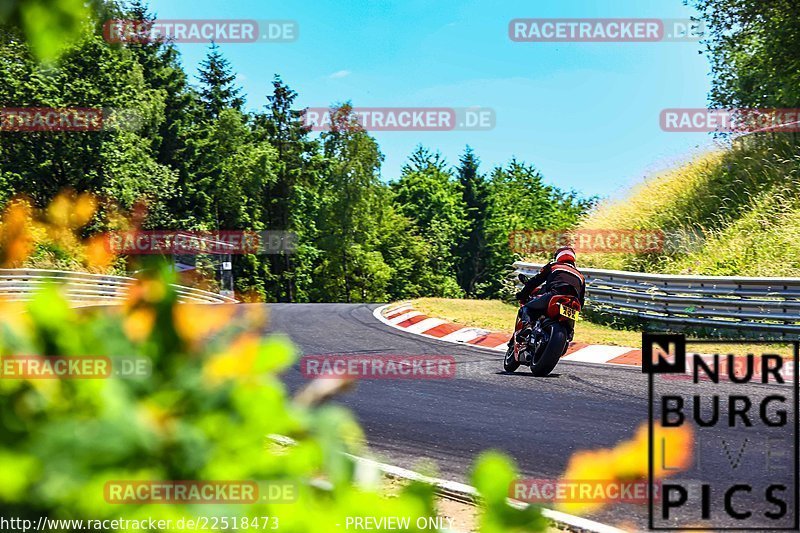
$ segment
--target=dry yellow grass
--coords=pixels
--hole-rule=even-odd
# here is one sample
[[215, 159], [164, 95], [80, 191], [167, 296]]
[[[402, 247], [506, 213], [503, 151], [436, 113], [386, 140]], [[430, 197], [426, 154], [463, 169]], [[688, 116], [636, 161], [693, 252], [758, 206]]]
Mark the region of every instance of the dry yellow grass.
[[[447, 320], [461, 325], [486, 329], [494, 331], [509, 332], [513, 330], [517, 307], [498, 300], [487, 300], [432, 298], [421, 298], [412, 301], [413, 308], [427, 315]], [[638, 346], [641, 342], [641, 333], [634, 331], [616, 330], [609, 327], [598, 325], [584, 320], [580, 321], [576, 329], [574, 340], [578, 342], [625, 346]]]
[[678, 204], [690, 203], [696, 200], [697, 191], [709, 181], [715, 168], [720, 164], [723, 152], [712, 152], [697, 157], [679, 167], [662, 172], [633, 187], [623, 200], [601, 203], [581, 227], [594, 229], [604, 228], [658, 229], [673, 216], [671, 208]]
[[711, 275], [800, 276], [800, 150], [790, 138], [777, 137], [738, 142], [735, 148], [703, 154], [675, 168], [660, 173], [633, 187], [623, 198], [603, 201], [579, 224], [582, 229], [659, 230], [664, 231], [667, 241], [661, 253], [579, 254], [580, 266], [637, 271]]
[[[411, 301], [411, 305], [417, 310], [429, 316], [440, 318], [465, 326], [511, 333], [518, 307], [496, 300], [453, 299], [439, 298], [421, 298]], [[637, 347], [641, 347], [641, 332], [632, 330], [619, 330], [606, 326], [593, 323], [587, 320], [580, 320], [576, 327], [574, 340], [581, 343]], [[762, 353], [766, 350], [771, 350], [785, 355], [789, 353], [787, 345], [746, 344], [737, 346], [736, 354]], [[732, 345], [724, 343], [710, 343], [693, 346], [698, 351], [703, 350], [703, 353], [729, 353]]]

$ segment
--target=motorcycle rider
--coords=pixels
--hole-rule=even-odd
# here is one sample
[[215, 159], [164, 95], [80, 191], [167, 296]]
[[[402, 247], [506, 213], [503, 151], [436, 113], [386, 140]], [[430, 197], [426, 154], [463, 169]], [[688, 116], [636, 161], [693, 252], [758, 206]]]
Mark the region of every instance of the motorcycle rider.
[[[575, 266], [575, 250], [570, 246], [562, 246], [555, 251], [552, 261], [548, 263], [535, 275], [529, 279], [521, 291], [516, 294], [516, 299], [521, 303], [525, 303], [520, 308], [518, 316], [523, 325], [516, 337], [518, 342], [525, 342], [530, 331], [530, 326], [540, 316], [544, 314], [551, 298], [556, 295], [569, 295], [577, 297], [583, 308], [585, 295], [585, 278]], [[533, 298], [528, 301], [533, 291], [544, 283], [543, 289]], [[511, 346], [514, 340], [514, 335], [508, 344]]]

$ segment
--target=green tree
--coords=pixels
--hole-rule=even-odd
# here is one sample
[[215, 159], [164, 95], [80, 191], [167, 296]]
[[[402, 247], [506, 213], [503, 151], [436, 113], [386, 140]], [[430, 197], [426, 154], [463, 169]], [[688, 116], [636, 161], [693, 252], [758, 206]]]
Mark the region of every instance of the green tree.
[[795, 0], [775, 0], [767, 2], [760, 0], [692, 0], [692, 4], [699, 10], [706, 34], [705, 40], [714, 76], [710, 98], [712, 105], [723, 107], [766, 108], [781, 107], [800, 108], [800, 31], [798, 23], [799, 6]]
[[[276, 75], [273, 81], [273, 92], [269, 97], [266, 112], [255, 117], [256, 130], [259, 137], [269, 142], [277, 150], [276, 169], [276, 180], [267, 184], [265, 209], [267, 228], [282, 231], [291, 231], [297, 236], [298, 248], [294, 253], [280, 253], [270, 257], [271, 269], [275, 277], [272, 292], [277, 300], [290, 302], [306, 298], [306, 292], [311, 282], [309, 269], [305, 268], [318, 254], [318, 250], [312, 244], [317, 233], [316, 214], [318, 207], [314, 199], [317, 193], [321, 162], [319, 143], [309, 138], [310, 128], [303, 123], [303, 112], [293, 108], [297, 93], [289, 87]], [[298, 281], [300, 285], [298, 296]]]
[[201, 83], [200, 94], [207, 116], [215, 119], [223, 109], [232, 108], [240, 112], [245, 100], [240, 96], [241, 88], [235, 86], [236, 75], [232, 70], [230, 63], [222, 54], [217, 44], [212, 42], [207, 56], [201, 63], [198, 79]]
[[496, 297], [503, 295], [504, 282], [510, 271], [510, 266], [519, 256], [514, 253], [509, 241], [513, 231], [542, 230], [558, 230], [572, 228], [593, 203], [594, 199], [583, 200], [575, 192], [566, 193], [555, 187], [545, 184], [542, 176], [535, 167], [513, 159], [506, 167], [497, 167], [492, 171], [489, 183], [489, 203], [486, 224], [487, 248], [487, 273], [484, 282], [478, 286], [477, 292], [482, 296]]
[[443, 295], [443, 287], [449, 286], [444, 275], [438, 272], [437, 266], [431, 262], [431, 244], [419, 234], [419, 230], [411, 220], [401, 214], [393, 197], [394, 193], [387, 187], [382, 187], [378, 192], [377, 206], [373, 215], [375, 242], [375, 246], [391, 270], [391, 275], [386, 286], [386, 299], [395, 300], [432, 295]]
[[[384, 284], [388, 282], [385, 266], [369, 246], [369, 235], [374, 225], [372, 220], [377, 192], [380, 186], [379, 173], [383, 157], [374, 138], [369, 135], [360, 127], [349, 103], [331, 107], [332, 123], [330, 131], [322, 134], [324, 154], [327, 162], [324, 177], [324, 199], [325, 209], [322, 217], [320, 247], [323, 252], [322, 261], [318, 269], [319, 278], [318, 283], [323, 293], [317, 292], [317, 299], [331, 298], [342, 301], [364, 300], [369, 298], [359, 280], [368, 277], [373, 281]], [[381, 293], [380, 285], [372, 288]]]
[[413, 221], [421, 234], [430, 244], [431, 264], [435, 265], [442, 277], [439, 295], [455, 296], [461, 293], [456, 280], [457, 251], [467, 228], [461, 185], [447, 168], [447, 163], [439, 153], [433, 153], [420, 145], [411, 155], [409, 161], [402, 169], [401, 177], [392, 185], [399, 212]]
[[19, 33], [12, 28], [0, 32], [0, 105], [8, 107], [71, 107], [90, 108], [104, 114], [103, 121], [90, 131], [8, 131], [0, 132], [3, 156], [1, 173], [11, 191], [29, 196], [39, 205], [44, 205], [64, 188], [99, 193], [125, 207], [131, 207], [137, 199], [148, 198], [156, 211], [170, 197], [175, 178], [174, 171], [153, 158], [147, 133], [163, 122], [164, 93], [148, 87], [141, 67], [126, 47], [111, 47], [98, 35], [85, 35], [80, 42], [62, 54], [59, 59], [44, 69], [31, 57], [27, 44], [19, 39]]
[[457, 251], [458, 261], [458, 279], [460, 287], [467, 295], [474, 296], [477, 284], [481, 281], [485, 272], [486, 221], [488, 202], [488, 188], [484, 176], [479, 173], [479, 166], [480, 162], [471, 147], [467, 146], [464, 153], [461, 157], [459, 166], [457, 170], [462, 192], [463, 202], [466, 207], [465, 213], [467, 225], [466, 237], [461, 241]]
[[[141, 66], [144, 79], [148, 87], [164, 92], [164, 120], [158, 124], [158, 129], [147, 133], [152, 140], [157, 160], [161, 163], [183, 171], [181, 163], [184, 159], [181, 150], [185, 149], [185, 137], [192, 124], [200, 119], [200, 107], [197, 94], [189, 87], [188, 78], [180, 64], [179, 53], [173, 43], [163, 40], [145, 40], [126, 47]], [[125, 17], [133, 20], [151, 22], [155, 20], [141, 0], [136, 0]]]

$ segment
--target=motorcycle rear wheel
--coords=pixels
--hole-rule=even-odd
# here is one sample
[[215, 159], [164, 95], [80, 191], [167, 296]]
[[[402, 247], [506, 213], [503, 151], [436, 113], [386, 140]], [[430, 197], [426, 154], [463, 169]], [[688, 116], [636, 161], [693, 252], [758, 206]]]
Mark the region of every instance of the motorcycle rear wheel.
[[545, 326], [543, 333], [547, 338], [544, 346], [540, 347], [534, 355], [531, 365], [531, 371], [535, 377], [545, 377], [550, 374], [555, 367], [564, 351], [565, 353], [567, 342], [567, 335], [563, 326], [557, 322], [554, 322]]

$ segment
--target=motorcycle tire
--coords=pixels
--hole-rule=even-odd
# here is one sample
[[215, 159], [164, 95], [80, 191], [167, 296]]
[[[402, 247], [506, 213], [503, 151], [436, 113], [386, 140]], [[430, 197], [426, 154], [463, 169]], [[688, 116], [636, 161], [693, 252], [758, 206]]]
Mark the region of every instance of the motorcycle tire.
[[508, 348], [508, 349], [504, 358], [503, 365], [504, 371], [510, 373], [516, 371], [520, 364], [514, 357], [513, 349], [514, 351], [513, 345]]
[[547, 325], [543, 328], [543, 334], [547, 337], [543, 340], [543, 344], [535, 354], [531, 363], [531, 371], [535, 377], [545, 377], [550, 374], [555, 367], [564, 351], [565, 353], [567, 342], [567, 335], [565, 329], [558, 322], [554, 322]]

